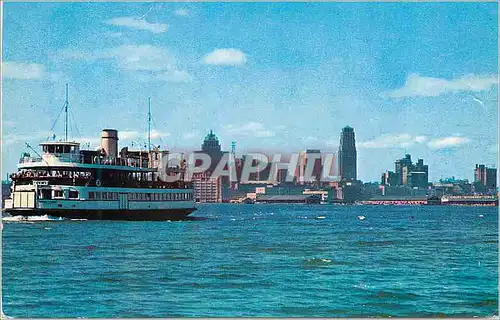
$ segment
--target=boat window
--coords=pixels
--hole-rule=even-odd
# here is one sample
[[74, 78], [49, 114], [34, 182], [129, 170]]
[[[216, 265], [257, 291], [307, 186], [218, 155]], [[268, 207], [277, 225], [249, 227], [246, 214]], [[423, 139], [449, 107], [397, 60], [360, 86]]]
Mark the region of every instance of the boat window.
[[55, 153], [55, 146], [51, 145], [49, 145], [48, 148], [48, 152], [51, 153]]
[[41, 198], [44, 199], [52, 199], [52, 193], [50, 189], [41, 189], [42, 195], [41, 193]]
[[94, 192], [89, 192], [89, 199], [91, 200], [95, 199], [95, 195]]
[[54, 190], [54, 198], [64, 198], [64, 192], [61, 190]]
[[68, 197], [71, 199], [77, 199], [79, 196], [79, 192], [76, 190], [70, 190], [69, 193]]
[[63, 148], [61, 147], [64, 147], [60, 145], [56, 145], [56, 153], [62, 153], [63, 152]]

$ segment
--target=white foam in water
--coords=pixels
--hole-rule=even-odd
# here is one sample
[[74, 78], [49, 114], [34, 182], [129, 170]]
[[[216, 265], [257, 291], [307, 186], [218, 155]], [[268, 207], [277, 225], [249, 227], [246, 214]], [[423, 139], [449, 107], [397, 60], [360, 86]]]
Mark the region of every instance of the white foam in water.
[[60, 221], [65, 220], [64, 218], [60, 217], [54, 217], [47, 215], [44, 215], [40, 216], [20, 216], [6, 217], [2, 217], [2, 221], [15, 222], [27, 222], [46, 221]]
[[365, 216], [359, 215], [361, 216], [357, 216], [358, 220], [364, 220], [367, 218]]
[[316, 217], [316, 219], [324, 219], [327, 217], [323, 216], [320, 216]]

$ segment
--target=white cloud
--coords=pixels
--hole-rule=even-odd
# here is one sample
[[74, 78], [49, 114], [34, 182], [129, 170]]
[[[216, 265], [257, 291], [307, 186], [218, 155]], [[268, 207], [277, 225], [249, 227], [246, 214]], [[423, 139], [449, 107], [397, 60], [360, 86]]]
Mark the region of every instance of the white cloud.
[[[93, 52], [87, 52], [67, 50], [63, 52], [63, 57], [89, 61], [102, 60], [111, 60], [115, 62], [119, 68], [123, 70], [139, 72], [137, 75], [139, 79], [146, 81], [154, 80], [158, 80], [170, 82], [189, 82], [192, 78], [190, 74], [186, 71], [178, 68], [175, 57], [171, 54], [167, 48], [163, 47], [146, 44], [142, 45], [134, 45], [128, 44], [102, 50], [97, 50]], [[140, 72], [148, 72], [148, 74], [141, 74]]]
[[121, 45], [121, 46], [105, 50], [99, 54], [98, 54], [96, 58], [115, 59], [120, 67], [124, 69], [140, 71], [158, 71], [176, 69], [175, 59], [166, 48], [150, 45]]
[[151, 23], [147, 21], [143, 18], [137, 17], [118, 17], [106, 21], [105, 23], [109, 25], [119, 26], [126, 27], [134, 29], [149, 31], [156, 34], [166, 32], [168, 29], [168, 25], [163, 23]]
[[204, 56], [203, 61], [206, 64], [212, 65], [235, 66], [242, 65], [247, 62], [247, 58], [245, 53], [237, 49], [231, 48], [226, 49], [217, 49], [208, 54]]
[[358, 143], [357, 145], [362, 148], [405, 148], [413, 145], [422, 143], [427, 140], [427, 136], [413, 136], [407, 133], [402, 133], [400, 134], [385, 134], [378, 137], [372, 140], [367, 141]]
[[418, 143], [422, 143], [426, 141], [427, 139], [427, 137], [425, 136], [416, 136], [414, 139], [414, 141]]
[[123, 131], [118, 131], [118, 136], [120, 140], [130, 140], [135, 139], [140, 135], [138, 131], [131, 131], [125, 130]]
[[184, 8], [180, 8], [182, 9], [178, 9], [174, 11], [174, 14], [178, 16], [188, 16], [189, 14], [189, 10], [188, 10]]
[[488, 90], [498, 83], [498, 75], [484, 75], [480, 76], [474, 75], [466, 75], [456, 79], [450, 80], [438, 78], [427, 77], [423, 77], [417, 74], [410, 74], [407, 79], [405, 85], [401, 88], [391, 91], [383, 93], [383, 96], [386, 96], [394, 98], [411, 97], [421, 96], [426, 97], [433, 97], [448, 93], [453, 93], [461, 91], [479, 92]]
[[[151, 139], [156, 139], [164, 137], [166, 137], [170, 136], [170, 133], [166, 132], [162, 132], [157, 130], [152, 129], [154, 130], [151, 130]], [[146, 132], [145, 137], [146, 140], [148, 136]]]
[[9, 79], [28, 80], [41, 80], [47, 76], [44, 65], [35, 63], [27, 63], [19, 62], [7, 61], [2, 63], [2, 74], [3, 78]]
[[428, 144], [429, 148], [434, 149], [439, 149], [455, 147], [464, 144], [468, 143], [471, 141], [469, 138], [457, 136], [451, 136], [447, 137], [439, 138], [431, 140]]
[[183, 83], [191, 81], [192, 79], [191, 75], [187, 72], [183, 70], [169, 70], [156, 75], [156, 79], [168, 82], [181, 83]]
[[248, 136], [259, 137], [270, 137], [275, 135], [275, 132], [269, 130], [265, 128], [265, 127], [262, 123], [254, 122], [250, 122], [243, 125], [233, 125], [231, 124], [224, 126], [226, 133], [232, 135]]

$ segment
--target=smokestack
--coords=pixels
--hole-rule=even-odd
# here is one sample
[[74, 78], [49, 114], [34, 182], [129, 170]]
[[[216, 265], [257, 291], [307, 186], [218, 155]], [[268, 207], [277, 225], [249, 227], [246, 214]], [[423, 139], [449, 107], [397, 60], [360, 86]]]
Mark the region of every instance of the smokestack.
[[103, 131], [102, 129], [101, 140], [101, 145], [104, 150], [106, 153], [107, 157], [113, 159], [117, 158], [118, 140], [118, 131], [113, 129], [104, 129]]

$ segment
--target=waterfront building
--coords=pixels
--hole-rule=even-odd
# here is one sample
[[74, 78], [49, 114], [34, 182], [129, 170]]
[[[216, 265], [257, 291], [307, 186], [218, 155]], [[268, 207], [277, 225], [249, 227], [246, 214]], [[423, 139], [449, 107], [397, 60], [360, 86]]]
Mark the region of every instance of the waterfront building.
[[484, 186], [485, 191], [491, 191], [496, 190], [497, 186], [497, 168], [488, 167], [482, 164], [476, 164], [475, 171], [475, 186]]
[[383, 173], [381, 179], [381, 185], [393, 186], [399, 184], [399, 180], [398, 182], [399, 177], [395, 172], [389, 171], [387, 171]]
[[369, 199], [375, 196], [381, 196], [382, 194], [382, 186], [375, 182], [367, 182], [362, 185], [361, 194], [361, 199]]
[[[278, 168], [277, 170], [277, 174], [276, 183], [278, 184], [282, 184], [286, 183], [287, 173], [288, 172], [286, 168]], [[275, 164], [276, 166], [278, 165], [276, 164]]]
[[424, 165], [423, 159], [418, 159], [417, 163], [413, 164], [411, 158], [411, 154], [406, 154], [404, 158], [396, 160], [395, 165], [395, 173], [393, 179], [397, 181], [397, 184], [384, 184], [387, 185], [403, 185], [408, 186], [414, 188], [422, 188], [424, 189], [428, 187], [428, 165]]
[[324, 203], [329, 202], [329, 201], [331, 197], [331, 191], [329, 190], [317, 189], [319, 190], [310, 189], [306, 189], [301, 193], [304, 195], [316, 195], [320, 197], [321, 198], [321, 202]]
[[211, 177], [208, 173], [204, 172], [204, 173], [193, 174], [192, 180], [193, 186], [193, 190], [194, 198], [196, 202], [207, 203], [213, 203], [222, 202], [222, 184], [221, 177]]
[[397, 185], [406, 185], [407, 183], [407, 174], [410, 170], [408, 169], [410, 168], [412, 164], [411, 155], [407, 154], [406, 154], [404, 158], [396, 160], [395, 165], [395, 172], [397, 175], [398, 182]]
[[321, 201], [321, 195], [313, 194], [307, 195], [309, 194], [295, 195], [271, 195], [257, 194], [256, 197], [255, 202], [260, 203], [290, 203], [319, 204]]
[[361, 181], [357, 180], [353, 181], [341, 181], [336, 188], [337, 190], [337, 197], [335, 197], [343, 202], [353, 202], [359, 200], [361, 197]]
[[[306, 151], [299, 154], [298, 166], [296, 172], [297, 181], [300, 185], [309, 184], [319, 184], [321, 178], [322, 172], [322, 168], [321, 151], [316, 149], [307, 149]], [[306, 174], [308, 170], [312, 170], [310, 174]], [[312, 169], [307, 167], [312, 165]]]
[[426, 196], [428, 191], [425, 189], [415, 188], [411, 188], [408, 186], [381, 186], [381, 190], [382, 196]]
[[415, 187], [424, 189], [428, 187], [428, 165], [424, 165], [423, 159], [418, 159], [417, 163], [411, 166], [411, 169], [408, 175], [408, 182], [409, 186], [415, 188]]
[[355, 135], [353, 127], [345, 126], [342, 130], [340, 138], [340, 144], [338, 154], [338, 161], [339, 175], [341, 180], [348, 180], [353, 181], [357, 180], [357, 153], [355, 143]]

